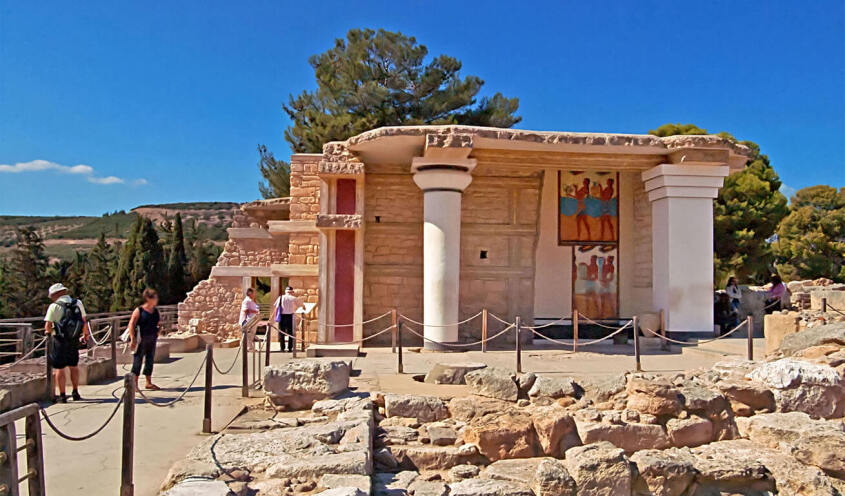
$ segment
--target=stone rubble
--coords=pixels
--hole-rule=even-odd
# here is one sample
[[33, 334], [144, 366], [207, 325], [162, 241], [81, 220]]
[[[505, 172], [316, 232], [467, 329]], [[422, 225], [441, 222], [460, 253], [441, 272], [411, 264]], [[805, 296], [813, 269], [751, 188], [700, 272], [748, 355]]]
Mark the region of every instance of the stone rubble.
[[[354, 395], [347, 392], [313, 401], [310, 411], [272, 413], [245, 418], [195, 448], [184, 461], [175, 464], [162, 487], [162, 495], [190, 495], [191, 485], [204, 484], [222, 496], [325, 495], [434, 496], [688, 496], [759, 495], [842, 496], [845, 485], [844, 369], [835, 356], [845, 353], [845, 344], [837, 346], [838, 326], [812, 328], [813, 337], [802, 341], [809, 347], [774, 356], [765, 361], [723, 360], [707, 370], [693, 370], [671, 374], [631, 373], [600, 380], [578, 382], [570, 378], [540, 374], [516, 374], [491, 368], [476, 369], [464, 375], [471, 394], [446, 400], [435, 396], [387, 394]], [[307, 381], [288, 381], [294, 387], [321, 382], [313, 377]], [[268, 393], [286, 398], [286, 390]], [[809, 348], [825, 345], [823, 352]]]

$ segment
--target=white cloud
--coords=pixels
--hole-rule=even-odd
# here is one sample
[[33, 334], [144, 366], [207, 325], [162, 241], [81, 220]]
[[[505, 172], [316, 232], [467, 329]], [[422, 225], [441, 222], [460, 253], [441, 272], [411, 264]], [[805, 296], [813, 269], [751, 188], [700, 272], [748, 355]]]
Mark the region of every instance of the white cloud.
[[[64, 174], [69, 174], [86, 176], [87, 181], [94, 184], [105, 185], [122, 184], [127, 183], [125, 179], [115, 176], [108, 176], [102, 177], [95, 175], [95, 169], [88, 165], [81, 164], [70, 166], [63, 165], [41, 159], [27, 162], [21, 162], [13, 164], [0, 164], [0, 173], [10, 173], [15, 174], [29, 172], [33, 172], [52, 171]], [[145, 179], [140, 178], [132, 181], [132, 185], [136, 186], [148, 184]]]
[[784, 183], [782, 183], [780, 188], [779, 189], [780, 192], [786, 197], [788, 201], [791, 201], [792, 196], [794, 196], [797, 190], [793, 187], [789, 186]]
[[126, 181], [120, 178], [115, 176], [99, 177], [90, 176], [86, 179], [90, 182], [96, 184], [108, 185], [113, 184], [122, 184]]

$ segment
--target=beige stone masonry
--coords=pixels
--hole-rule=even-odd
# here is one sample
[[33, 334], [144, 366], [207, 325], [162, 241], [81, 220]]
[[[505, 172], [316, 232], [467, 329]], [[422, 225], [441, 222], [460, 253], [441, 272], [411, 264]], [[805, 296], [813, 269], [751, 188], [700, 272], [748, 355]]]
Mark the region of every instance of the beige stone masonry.
[[322, 229], [359, 229], [362, 224], [362, 216], [355, 214], [318, 214], [316, 221], [317, 228]]

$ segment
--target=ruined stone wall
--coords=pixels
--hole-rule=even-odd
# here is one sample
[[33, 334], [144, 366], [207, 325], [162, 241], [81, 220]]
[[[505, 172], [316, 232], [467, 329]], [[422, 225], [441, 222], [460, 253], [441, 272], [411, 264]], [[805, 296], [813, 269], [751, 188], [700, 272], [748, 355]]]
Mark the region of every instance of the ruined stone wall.
[[[320, 211], [320, 190], [321, 180], [317, 174], [321, 155], [315, 154], [296, 154], [291, 156], [290, 198], [290, 220], [294, 221], [309, 220], [315, 220]], [[319, 265], [319, 236], [317, 232], [308, 233], [293, 233], [289, 234], [288, 253], [288, 263], [294, 264]], [[297, 296], [307, 303], [317, 303], [319, 296], [319, 277], [289, 277], [289, 283], [295, 290]], [[317, 321], [310, 321], [307, 339], [316, 343], [317, 337]]]
[[[539, 209], [540, 173], [536, 171], [480, 165], [473, 172], [473, 182], [464, 193], [462, 200], [461, 279], [460, 284], [460, 320], [466, 319], [485, 307], [503, 318], [511, 320], [518, 314], [528, 323], [533, 319], [533, 299], [534, 257]], [[405, 166], [368, 165], [365, 177], [365, 204], [366, 220], [364, 287], [364, 320], [373, 318], [393, 308], [416, 320], [422, 320], [423, 208], [423, 195]], [[480, 318], [461, 327], [460, 333], [463, 340], [481, 336]], [[364, 336], [369, 335], [383, 328], [376, 325], [364, 327]], [[375, 344], [389, 344], [390, 336], [386, 334], [381, 338], [374, 338]], [[412, 345], [421, 345], [419, 338], [409, 335], [404, 339]]]
[[196, 318], [200, 319], [200, 325], [197, 331], [215, 334], [221, 339], [240, 336], [240, 327], [237, 320], [243, 298], [241, 277], [223, 277], [221, 278], [209, 278], [197, 284], [182, 303], [178, 304], [178, 328], [182, 331], [188, 331], [190, 320]]
[[216, 266], [237, 266], [268, 267], [273, 264], [288, 263], [287, 244], [282, 240], [276, 238], [272, 239], [229, 239], [224, 246], [224, 250], [218, 259]]

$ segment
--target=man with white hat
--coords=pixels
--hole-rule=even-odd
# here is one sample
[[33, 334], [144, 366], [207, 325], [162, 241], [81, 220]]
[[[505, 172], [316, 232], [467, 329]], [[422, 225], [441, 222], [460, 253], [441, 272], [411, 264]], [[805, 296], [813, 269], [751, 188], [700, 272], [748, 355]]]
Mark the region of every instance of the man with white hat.
[[81, 400], [78, 390], [79, 380], [78, 364], [80, 343], [85, 343], [89, 336], [89, 330], [85, 310], [82, 302], [69, 296], [67, 287], [60, 283], [56, 283], [49, 288], [48, 295], [52, 301], [44, 318], [45, 324], [45, 331], [51, 341], [47, 358], [54, 371], [54, 384], [58, 385], [60, 394], [58, 401], [67, 403], [65, 368], [70, 368], [70, 376], [73, 388], [72, 396], [75, 401]]

